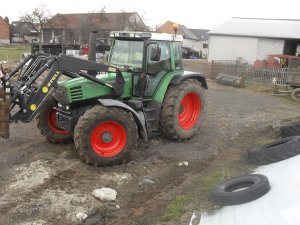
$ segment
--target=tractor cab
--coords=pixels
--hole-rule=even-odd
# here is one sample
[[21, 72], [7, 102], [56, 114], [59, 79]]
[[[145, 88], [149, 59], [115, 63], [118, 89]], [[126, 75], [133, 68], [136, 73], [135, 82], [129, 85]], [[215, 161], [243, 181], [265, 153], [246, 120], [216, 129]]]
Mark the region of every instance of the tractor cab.
[[136, 97], [152, 97], [156, 88], [162, 79], [167, 73], [177, 71], [183, 71], [181, 53], [181, 44], [184, 38], [180, 35], [175, 36], [170, 34], [164, 34], [140, 32], [113, 32], [109, 35], [113, 38], [109, 60], [109, 65], [117, 68], [124, 72], [130, 72], [132, 75], [132, 95]]

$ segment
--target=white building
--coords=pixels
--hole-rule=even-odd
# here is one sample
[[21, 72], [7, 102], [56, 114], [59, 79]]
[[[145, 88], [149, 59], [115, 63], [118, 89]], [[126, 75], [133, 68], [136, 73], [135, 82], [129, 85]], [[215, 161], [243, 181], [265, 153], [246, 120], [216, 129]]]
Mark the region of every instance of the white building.
[[208, 59], [209, 61], [216, 60], [235, 60], [238, 58], [242, 58], [252, 65], [255, 60], [264, 60], [269, 54], [279, 54], [296, 55], [298, 45], [300, 45], [300, 20], [276, 19], [239, 18], [231, 18], [230, 20], [216, 27], [209, 32], [209, 54]]

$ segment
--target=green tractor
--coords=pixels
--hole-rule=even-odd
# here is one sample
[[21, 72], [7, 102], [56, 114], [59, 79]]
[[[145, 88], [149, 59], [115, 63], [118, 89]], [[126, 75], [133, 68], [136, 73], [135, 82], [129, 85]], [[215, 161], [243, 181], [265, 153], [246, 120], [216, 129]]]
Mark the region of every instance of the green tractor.
[[[183, 39], [181, 35], [164, 34], [141, 32], [112, 32], [110, 35], [112, 39], [111, 51], [108, 59], [109, 65], [100, 64], [95, 62], [95, 51], [93, 47], [95, 33], [91, 33], [89, 60], [85, 60], [63, 55], [55, 56], [39, 53], [29, 57], [8, 74], [2, 73], [1, 79], [2, 93], [0, 97], [0, 111], [7, 120], [2, 118], [0, 125], [0, 135], [8, 138], [9, 132], [4, 124], [14, 121], [29, 122], [36, 116], [38, 129], [52, 143], [68, 143], [74, 141], [77, 151], [84, 162], [97, 166], [110, 166], [128, 161], [131, 151], [136, 148], [138, 139], [148, 140], [150, 134], [159, 132], [166, 137], [175, 141], [185, 141], [192, 137], [196, 132], [201, 124], [205, 106], [205, 95], [204, 91], [207, 87], [206, 79], [202, 74], [183, 71], [181, 45]], [[60, 75], [69, 76], [71, 79], [58, 82]], [[42, 81], [38, 81], [46, 71], [49, 73]], [[20, 70], [25, 64], [29, 64], [23, 73]], [[11, 110], [17, 106], [19, 110]]]

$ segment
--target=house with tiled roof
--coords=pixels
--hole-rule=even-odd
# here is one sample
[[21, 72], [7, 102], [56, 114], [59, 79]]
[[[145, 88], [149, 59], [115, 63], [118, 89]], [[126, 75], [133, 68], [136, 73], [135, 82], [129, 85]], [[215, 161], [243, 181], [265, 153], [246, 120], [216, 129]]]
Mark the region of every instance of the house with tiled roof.
[[88, 43], [88, 40], [90, 31], [97, 31], [100, 38], [108, 38], [110, 31], [117, 30], [126, 30], [143, 31], [148, 30], [138, 13], [134, 12], [106, 13], [100, 13], [88, 13], [66, 14], [57, 14], [48, 21], [43, 30], [43, 37], [44, 43], [55, 43], [72, 44], [77, 43], [84, 44]]
[[9, 23], [3, 19], [0, 15], [0, 43], [2, 44], [6, 44], [10, 43], [10, 32]]

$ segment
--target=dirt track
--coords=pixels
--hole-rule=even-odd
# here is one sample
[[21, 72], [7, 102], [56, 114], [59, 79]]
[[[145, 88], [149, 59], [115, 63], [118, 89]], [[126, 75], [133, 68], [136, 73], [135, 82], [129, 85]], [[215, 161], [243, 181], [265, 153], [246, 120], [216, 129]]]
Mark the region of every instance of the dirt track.
[[[215, 166], [220, 164], [233, 163], [246, 164], [245, 155], [245, 150], [254, 145], [256, 139], [268, 132], [272, 132], [286, 120], [299, 117], [300, 106], [288, 99], [276, 97], [265, 93], [258, 93], [245, 89], [236, 89], [231, 87], [221, 86], [209, 81], [209, 89], [207, 93], [207, 103], [205, 120], [197, 135], [186, 143], [175, 143], [157, 135], [148, 143], [140, 143], [137, 151], [133, 152], [132, 161], [124, 165], [105, 168], [95, 168], [80, 162], [72, 144], [64, 145], [52, 145], [40, 134], [34, 123], [28, 124], [12, 124], [11, 129], [11, 138], [7, 140], [0, 139], [0, 224], [6, 225], [15, 224], [44, 220], [49, 224], [81, 224], [75, 217], [77, 212], [89, 212], [92, 216], [86, 220], [84, 224], [136, 224], [140, 225], [157, 224], [187, 224], [192, 212], [188, 212], [181, 219], [167, 223], [159, 222], [160, 218], [168, 204], [172, 200], [178, 195], [194, 190], [195, 180], [207, 173]], [[113, 188], [118, 191], [117, 201], [113, 203], [102, 203], [92, 196], [92, 190], [103, 187]], [[145, 177], [154, 180], [155, 184], [146, 184], [142, 182]], [[189, 166], [178, 167], [178, 162], [189, 161]]]

